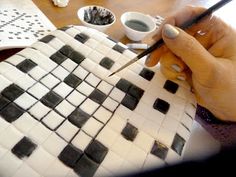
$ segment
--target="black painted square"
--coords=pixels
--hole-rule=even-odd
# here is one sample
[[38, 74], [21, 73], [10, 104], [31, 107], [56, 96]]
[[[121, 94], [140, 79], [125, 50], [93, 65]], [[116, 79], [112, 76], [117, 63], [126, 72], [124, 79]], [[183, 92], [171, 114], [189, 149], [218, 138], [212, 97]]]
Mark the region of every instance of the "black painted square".
[[168, 147], [159, 142], [155, 141], [155, 142], [152, 148], [151, 153], [156, 156], [164, 160], [165, 160], [166, 157], [168, 152]]
[[68, 85], [73, 88], [75, 88], [83, 81], [75, 75], [71, 73], [71, 74], [68, 75], [64, 80], [64, 82]]
[[90, 117], [91, 116], [82, 110], [78, 108], [76, 109], [68, 116], [68, 120], [73, 124], [79, 128], [81, 128]]
[[164, 114], [166, 114], [168, 112], [170, 105], [169, 103], [159, 98], [158, 97], [153, 105], [153, 108], [163, 113]]
[[64, 55], [68, 57], [69, 59], [69, 56], [74, 50], [71, 46], [67, 45], [65, 45], [58, 51], [60, 52]]
[[9, 100], [3, 96], [1, 94], [0, 97], [0, 110], [2, 110], [6, 105], [10, 103], [10, 100]]
[[59, 64], [59, 65], [67, 59], [67, 57], [61, 53], [59, 52], [58, 52], [54, 53], [54, 54], [50, 56], [50, 59], [54, 61], [55, 63]]
[[164, 88], [168, 91], [174, 94], [177, 92], [179, 85], [172, 81], [168, 80], [167, 79], [164, 85]]
[[129, 92], [128, 91], [131, 86], [133, 84], [128, 81], [129, 80], [121, 79], [117, 82], [116, 86], [117, 88], [125, 92]]
[[128, 109], [133, 110], [135, 109], [139, 101], [137, 99], [132, 96], [128, 94], [127, 93], [121, 102], [121, 104], [128, 108]]
[[33, 152], [36, 148], [38, 146], [29, 139], [30, 138], [24, 137], [11, 149], [13, 150], [11, 150], [13, 154], [14, 154], [19, 158], [21, 159], [25, 157], [29, 157]]
[[99, 166], [99, 164], [98, 164], [92, 160], [84, 154], [79, 160], [74, 168], [74, 170], [79, 176], [86, 177], [90, 177], [94, 176], [94, 175], [96, 171]]
[[134, 141], [134, 140], [138, 133], [138, 129], [134, 126], [129, 123], [128, 122], [124, 128], [121, 133], [124, 138], [130, 141]]
[[59, 28], [59, 30], [64, 31], [69, 30], [67, 29], [71, 28], [71, 26], [66, 26]]
[[114, 63], [114, 61], [107, 57], [104, 57], [100, 62], [99, 64], [105, 68], [109, 70], [113, 65]]
[[131, 86], [128, 91], [128, 95], [129, 94], [134, 97], [138, 100], [140, 100], [144, 93], [144, 90], [140, 88], [135, 85], [131, 85]]
[[68, 144], [59, 155], [58, 158], [66, 165], [73, 168], [76, 164], [76, 163], [79, 159], [83, 153], [80, 149], [77, 148], [70, 144]]
[[102, 162], [106, 155], [108, 151], [108, 148], [106, 147], [98, 141], [96, 140], [93, 141], [93, 142], [89, 144], [89, 145], [86, 149], [85, 151], [86, 155], [96, 162], [100, 164]]
[[172, 145], [171, 146], [171, 147], [174, 151], [180, 155], [182, 154], [182, 151], [185, 144], [185, 140], [178, 134], [175, 135]]
[[146, 68], [143, 68], [139, 75], [146, 79], [146, 80], [151, 81], [151, 80], [153, 77], [155, 73], [152, 71]]
[[118, 44], [116, 44], [112, 49], [120, 53], [123, 53], [125, 51], [123, 50], [127, 50], [126, 49]]
[[33, 60], [27, 59], [23, 61], [16, 66], [18, 69], [25, 73], [27, 73], [36, 66], [38, 65], [32, 61]]
[[11, 85], [7, 87], [2, 91], [2, 95], [4, 96], [11, 101], [13, 101], [19, 97], [20, 95], [24, 93], [24, 90], [22, 89], [18, 86], [14, 84], [11, 84]]
[[51, 91], [45, 95], [41, 98], [41, 102], [45, 105], [51, 108], [53, 108], [60, 103], [63, 99], [61, 96], [56, 93], [52, 91]]
[[83, 33], [78, 33], [80, 34], [77, 34], [74, 38], [82, 43], [84, 43], [89, 39], [89, 35], [88, 37], [87, 35]]
[[46, 43], [50, 42], [51, 40], [55, 38], [56, 37], [52, 35], [48, 35], [44, 37], [39, 40], [40, 41]]
[[106, 98], [106, 94], [105, 94], [99, 90], [97, 89], [95, 89], [89, 96], [90, 99], [99, 104], [102, 104]]
[[22, 109], [14, 103], [13, 102], [9, 104], [6, 107], [1, 110], [0, 114], [6, 121], [11, 123], [12, 122], [18, 119], [24, 112], [24, 110]]

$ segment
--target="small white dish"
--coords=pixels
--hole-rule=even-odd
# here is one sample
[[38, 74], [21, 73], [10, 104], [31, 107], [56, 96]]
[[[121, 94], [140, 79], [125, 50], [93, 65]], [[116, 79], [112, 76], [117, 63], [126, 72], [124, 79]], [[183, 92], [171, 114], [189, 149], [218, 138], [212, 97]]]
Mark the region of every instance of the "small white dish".
[[103, 32], [104, 32], [111, 26], [115, 23], [116, 19], [115, 14], [110, 10], [104, 7], [99, 6], [95, 5], [90, 5], [92, 6], [87, 6], [83, 7], [78, 10], [77, 15], [83, 25], [97, 30]]
[[153, 32], [156, 28], [156, 25], [153, 19], [148, 15], [138, 12], [124, 12], [126, 13], [122, 14], [120, 19], [122, 24], [124, 27], [126, 36], [131, 40], [134, 41], [140, 41], [149, 34]]

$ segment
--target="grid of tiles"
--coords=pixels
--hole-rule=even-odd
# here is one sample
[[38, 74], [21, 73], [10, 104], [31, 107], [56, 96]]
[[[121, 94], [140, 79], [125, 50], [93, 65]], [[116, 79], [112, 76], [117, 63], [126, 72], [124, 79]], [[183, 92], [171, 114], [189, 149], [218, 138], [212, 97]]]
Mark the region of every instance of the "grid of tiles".
[[69, 26], [57, 30], [41, 39], [30, 47], [23, 50], [0, 64], [0, 152], [0, 172], [4, 176], [21, 176], [26, 173], [32, 176], [111, 176], [144, 170], [152, 167], [175, 162], [181, 159], [185, 144], [189, 137], [192, 123], [196, 110], [194, 98], [187, 83], [166, 80], [159, 70], [159, 66], [152, 68], [145, 68], [142, 59], [125, 70], [111, 77], [106, 77], [112, 72], [137, 55], [121, 43], [110, 38], [105, 34], [89, 28], [76, 26]]

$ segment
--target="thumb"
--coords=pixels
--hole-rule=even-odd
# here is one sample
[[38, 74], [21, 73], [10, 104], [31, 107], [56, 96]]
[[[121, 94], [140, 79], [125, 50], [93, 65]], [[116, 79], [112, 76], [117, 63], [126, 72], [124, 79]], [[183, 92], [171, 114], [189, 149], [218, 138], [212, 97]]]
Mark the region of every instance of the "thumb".
[[180, 57], [191, 70], [196, 77], [206, 76], [207, 73], [211, 72], [209, 68], [213, 68], [214, 61], [214, 57], [193, 37], [182, 30], [169, 24], [165, 24], [163, 28], [162, 33], [162, 37], [166, 45], [176, 56]]

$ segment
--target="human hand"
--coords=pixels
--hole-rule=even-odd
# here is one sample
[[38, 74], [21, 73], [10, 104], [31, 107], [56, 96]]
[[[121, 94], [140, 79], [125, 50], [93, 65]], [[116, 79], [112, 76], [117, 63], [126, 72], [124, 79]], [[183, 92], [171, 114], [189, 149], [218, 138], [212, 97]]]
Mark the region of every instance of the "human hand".
[[196, 24], [185, 31], [173, 26], [179, 26], [191, 18], [203, 12], [205, 9], [197, 7], [187, 7], [173, 16], [166, 19], [155, 37], [156, 40], [163, 38], [165, 45], [152, 53], [150, 57], [146, 62], [146, 65], [150, 67], [156, 65], [160, 61], [161, 70], [167, 78], [172, 79], [187, 80], [192, 85], [198, 104], [206, 108], [210, 111], [217, 117], [222, 120], [229, 121], [236, 121], [236, 31], [218, 18], [214, 16], [209, 16], [197, 24]]

